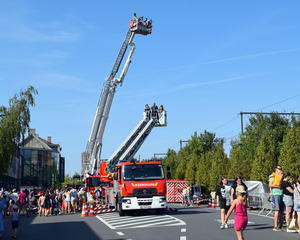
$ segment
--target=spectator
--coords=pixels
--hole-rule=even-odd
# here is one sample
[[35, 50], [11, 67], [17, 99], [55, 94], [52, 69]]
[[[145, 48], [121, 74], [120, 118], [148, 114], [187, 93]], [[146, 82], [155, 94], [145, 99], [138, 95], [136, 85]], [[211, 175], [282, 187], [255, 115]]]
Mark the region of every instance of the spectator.
[[72, 186], [71, 189], [70, 193], [71, 195], [71, 200], [72, 210], [71, 208], [72, 213], [76, 213], [78, 210], [78, 194], [76, 189]]
[[283, 174], [282, 178], [281, 187], [283, 194], [283, 201], [285, 205], [286, 211], [286, 223], [288, 223], [288, 221], [292, 216], [294, 203], [293, 198], [293, 191], [292, 180], [289, 172], [287, 172]]
[[55, 215], [53, 214], [57, 215], [57, 205], [58, 201], [56, 200], [58, 200], [56, 192], [52, 189], [50, 189], [50, 196], [51, 202], [50, 215]]
[[189, 191], [190, 203], [191, 205], [189, 206], [194, 206], [193, 200], [194, 192], [194, 185], [191, 185], [190, 192]]
[[43, 192], [40, 192], [39, 203], [39, 207], [40, 205], [39, 211], [38, 213], [41, 218], [43, 214], [44, 216], [45, 214], [45, 197]]
[[66, 214], [70, 214], [71, 212], [71, 197], [70, 190], [71, 189], [67, 188], [65, 193], [64, 194], [65, 211]]
[[29, 202], [34, 194], [34, 190], [32, 189], [28, 196], [29, 200]]
[[243, 182], [241, 177], [239, 175], [238, 178], [237, 176], [232, 184], [231, 191], [231, 199], [232, 201], [236, 199], [237, 199], [236, 192], [235, 194], [236, 190], [236, 187], [242, 185], [244, 188], [246, 192], [247, 198], [247, 202], [249, 202], [248, 188], [244, 182]]
[[[4, 209], [4, 204], [3, 197], [4, 199], [3, 194], [4, 196], [3, 192], [0, 196], [0, 231], [4, 231], [3, 218], [2, 212]], [[1, 233], [0, 235], [0, 239], [2, 237]]]
[[295, 207], [294, 206], [296, 213], [297, 211], [297, 216], [298, 226], [300, 226], [300, 173], [297, 177], [297, 181], [295, 185], [294, 186], [294, 205]]
[[52, 204], [51, 203], [51, 199], [49, 190], [46, 190], [45, 199], [45, 215], [47, 218], [50, 213], [50, 209]]
[[61, 189], [60, 189], [56, 190], [56, 191], [58, 202], [58, 214], [60, 215], [62, 212], [62, 204], [63, 200], [62, 202], [62, 196]]
[[21, 189], [21, 192], [18, 196], [17, 201], [19, 202], [19, 206], [20, 212], [20, 214], [22, 210], [23, 211], [23, 215], [24, 217], [25, 205], [27, 200], [27, 196], [25, 192], [24, 193], [24, 189]]
[[11, 196], [10, 194], [11, 200], [15, 201], [13, 202], [16, 203], [18, 198], [18, 195], [16, 189], [13, 189]]
[[224, 176], [223, 176], [220, 181], [219, 186], [218, 186], [216, 191], [217, 201], [217, 207], [220, 207], [221, 211], [221, 219], [222, 223], [220, 227], [221, 229], [228, 228], [228, 224], [224, 225], [223, 223], [225, 220], [226, 215], [231, 205], [231, 199], [230, 195], [231, 191], [231, 187], [227, 184], [227, 178]]
[[187, 198], [187, 188], [185, 187], [183, 188], [182, 197], [182, 206], [188, 205], [187, 204], [186, 200]]
[[13, 206], [13, 210], [12, 214], [7, 218], [12, 218], [12, 238], [16, 239], [17, 237], [17, 231], [19, 223], [21, 226], [20, 213], [18, 212], [18, 208], [15, 204], [15, 206]]
[[236, 187], [236, 193], [237, 199], [234, 200], [226, 216], [225, 220], [223, 224], [226, 225], [229, 218], [231, 214], [235, 209], [234, 227], [235, 228], [238, 239], [239, 240], [243, 240], [243, 231], [246, 227], [248, 222], [247, 211], [248, 202], [247, 201], [247, 193], [243, 185], [240, 184], [240, 185]]
[[[275, 186], [273, 183], [273, 177], [270, 177], [269, 180], [269, 186], [272, 190], [272, 194], [273, 200], [275, 204], [274, 224], [274, 226], [273, 230], [277, 231], [286, 230], [282, 227], [283, 221], [283, 217], [284, 205], [282, 193], [281, 186]], [[279, 165], [278, 164], [275, 168], [275, 173], [276, 173], [282, 170], [281, 166]]]

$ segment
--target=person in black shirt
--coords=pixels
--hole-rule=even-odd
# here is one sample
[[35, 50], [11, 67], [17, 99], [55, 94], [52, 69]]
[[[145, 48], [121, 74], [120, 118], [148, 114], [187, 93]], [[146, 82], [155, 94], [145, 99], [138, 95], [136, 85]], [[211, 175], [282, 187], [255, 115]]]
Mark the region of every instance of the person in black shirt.
[[227, 183], [227, 179], [224, 175], [221, 179], [216, 191], [217, 205], [217, 207], [220, 207], [221, 211], [221, 218], [222, 224], [220, 227], [221, 229], [228, 228], [228, 224], [224, 225], [223, 223], [225, 219], [227, 213], [231, 205], [230, 192], [231, 188]]
[[247, 201], [249, 204], [249, 199], [248, 188], [244, 182], [243, 182], [241, 177], [239, 175], [238, 178], [237, 176], [232, 184], [231, 189], [231, 199], [232, 201], [236, 199], [237, 198], [236, 195], [236, 187], [240, 185], [244, 186], [245, 192], [246, 190]]
[[293, 210], [294, 203], [293, 198], [293, 192], [292, 181], [291, 176], [289, 172], [287, 172], [283, 174], [282, 178], [281, 187], [283, 194], [283, 202], [285, 203], [286, 209], [286, 223], [288, 223], [288, 220], [291, 218]]

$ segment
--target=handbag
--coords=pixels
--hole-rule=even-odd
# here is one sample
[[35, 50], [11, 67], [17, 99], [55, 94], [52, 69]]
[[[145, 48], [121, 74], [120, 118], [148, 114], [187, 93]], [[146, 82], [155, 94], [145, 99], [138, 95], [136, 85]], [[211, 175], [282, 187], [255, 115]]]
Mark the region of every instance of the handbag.
[[295, 210], [292, 215], [292, 218], [289, 219], [287, 224], [288, 228], [287, 226], [287, 232], [298, 232], [296, 231], [300, 229], [299, 228], [297, 220], [297, 213]]

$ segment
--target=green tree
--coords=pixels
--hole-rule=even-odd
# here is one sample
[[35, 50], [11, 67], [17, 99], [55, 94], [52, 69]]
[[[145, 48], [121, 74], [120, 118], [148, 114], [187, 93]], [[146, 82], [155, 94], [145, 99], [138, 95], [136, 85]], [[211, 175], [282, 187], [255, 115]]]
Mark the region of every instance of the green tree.
[[224, 151], [224, 149], [222, 145], [220, 143], [213, 148], [211, 155], [211, 160], [210, 179], [210, 189], [211, 191], [215, 191], [222, 176], [226, 176], [228, 172], [228, 159]]
[[196, 184], [199, 185], [205, 186], [209, 188], [210, 186], [210, 175], [211, 163], [210, 156], [211, 156], [210, 152], [205, 152], [207, 153], [202, 154], [201, 158], [200, 156], [199, 163], [197, 168], [196, 179]]
[[240, 147], [233, 147], [231, 150], [230, 158], [228, 176], [226, 176], [230, 179], [234, 179], [238, 176], [241, 176], [243, 180], [250, 180], [251, 168], [250, 162], [249, 160], [245, 155]]
[[287, 171], [291, 173], [291, 177], [296, 180], [296, 176], [299, 174], [300, 164], [300, 160], [299, 162], [300, 156], [300, 130], [297, 126], [297, 128], [290, 128], [288, 132], [285, 140], [282, 146], [280, 153], [279, 161], [279, 165], [281, 165], [284, 171]]
[[170, 167], [171, 179], [176, 179], [176, 172], [178, 163], [178, 159], [176, 151], [172, 149], [168, 149], [167, 156], [164, 161], [164, 166], [165, 176], [166, 174], [166, 166], [168, 166]]
[[30, 86], [25, 91], [21, 90], [19, 94], [15, 94], [14, 97], [9, 100], [9, 107], [0, 106], [0, 176], [7, 173], [11, 166], [14, 157], [18, 148], [18, 144], [20, 143], [21, 139], [24, 140], [24, 134], [28, 131], [31, 118], [30, 117], [30, 112], [29, 107], [35, 105], [34, 95], [39, 93], [34, 87]]
[[275, 151], [274, 153], [275, 148], [272, 141], [270, 137], [263, 135], [259, 143], [252, 166], [251, 176], [251, 180], [262, 181], [266, 183], [268, 183], [269, 176], [272, 172], [275, 166], [276, 164], [277, 166], [277, 161], [275, 157]]
[[176, 170], [176, 179], [180, 180], [184, 180], [185, 176], [186, 168], [186, 163], [187, 165], [185, 157], [182, 151], [180, 151], [178, 155], [178, 157], [179, 161], [178, 166]]
[[196, 182], [196, 176], [199, 160], [199, 158], [194, 152], [191, 157], [191, 159], [188, 164], [185, 174], [185, 180], [190, 182], [191, 184], [195, 184]]

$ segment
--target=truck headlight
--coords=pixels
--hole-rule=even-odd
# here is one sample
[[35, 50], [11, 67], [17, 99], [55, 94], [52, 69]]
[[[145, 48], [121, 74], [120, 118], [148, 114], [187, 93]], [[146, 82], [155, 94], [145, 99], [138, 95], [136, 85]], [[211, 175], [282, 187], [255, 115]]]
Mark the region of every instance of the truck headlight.
[[131, 200], [129, 199], [123, 199], [122, 203], [123, 202], [127, 204], [131, 204]]
[[160, 198], [159, 201], [161, 203], [166, 202], [166, 198]]

